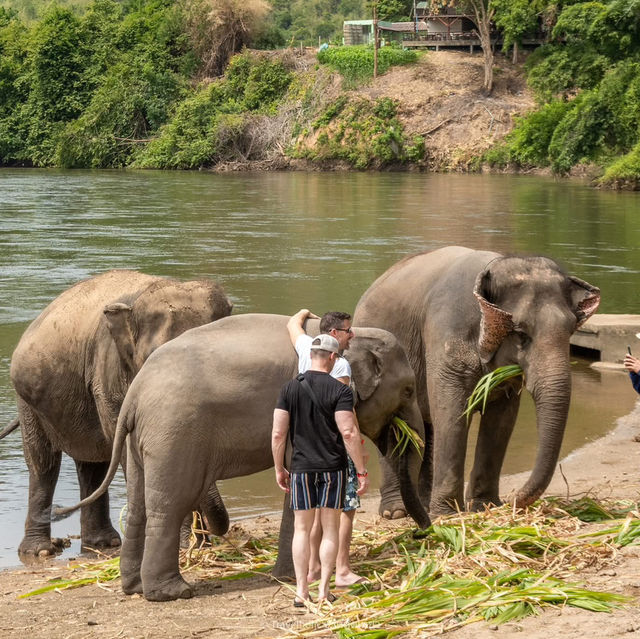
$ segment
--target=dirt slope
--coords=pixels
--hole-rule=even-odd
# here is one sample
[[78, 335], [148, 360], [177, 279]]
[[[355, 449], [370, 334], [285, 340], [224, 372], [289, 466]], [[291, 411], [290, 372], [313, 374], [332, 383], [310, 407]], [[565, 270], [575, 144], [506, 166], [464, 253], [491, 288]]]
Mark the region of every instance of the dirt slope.
[[522, 115], [534, 106], [533, 96], [526, 86], [522, 65], [514, 65], [503, 56], [497, 56], [494, 73], [494, 88], [490, 97], [482, 93], [483, 72], [483, 59], [481, 54], [471, 54], [459, 51], [430, 51], [421, 57], [417, 64], [409, 67], [394, 67], [358, 93], [374, 98], [389, 97], [398, 101], [400, 118], [408, 133], [426, 136], [427, 162], [428, 168], [434, 170], [465, 170], [472, 157], [487, 149], [512, 129], [515, 116]]

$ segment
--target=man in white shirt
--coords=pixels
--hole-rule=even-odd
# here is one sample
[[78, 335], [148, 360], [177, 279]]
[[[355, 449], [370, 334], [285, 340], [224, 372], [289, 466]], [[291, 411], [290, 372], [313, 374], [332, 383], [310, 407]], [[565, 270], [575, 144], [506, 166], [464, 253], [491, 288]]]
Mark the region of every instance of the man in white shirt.
[[[305, 333], [304, 324], [307, 319], [320, 319], [320, 332], [331, 335], [338, 341], [341, 354], [349, 348], [349, 344], [354, 335], [351, 325], [351, 316], [347, 313], [336, 311], [328, 312], [320, 318], [306, 309], [302, 309], [292, 316], [287, 325], [291, 341], [295, 348], [299, 358], [299, 373], [305, 373], [311, 365], [310, 350], [313, 338]], [[367, 581], [351, 570], [349, 552], [356, 509], [360, 506], [360, 500], [356, 492], [358, 488], [358, 480], [353, 461], [349, 458], [349, 468], [344, 508], [340, 518], [338, 555], [336, 561], [336, 575], [335, 582], [337, 587], [345, 587]], [[312, 582], [318, 579], [321, 571], [319, 553], [319, 547], [322, 531], [320, 522], [317, 518], [310, 536], [310, 556], [308, 581]], [[342, 356], [336, 359], [330, 375], [348, 386], [351, 380], [351, 368], [348, 361]], [[366, 464], [368, 455], [364, 447], [364, 442], [358, 430], [358, 434]]]

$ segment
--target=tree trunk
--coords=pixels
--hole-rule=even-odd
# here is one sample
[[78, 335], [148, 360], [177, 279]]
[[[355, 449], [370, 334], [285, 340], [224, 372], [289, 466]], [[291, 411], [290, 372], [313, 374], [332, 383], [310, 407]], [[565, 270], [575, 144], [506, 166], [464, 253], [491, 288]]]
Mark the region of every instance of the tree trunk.
[[491, 40], [491, 23], [494, 13], [494, 9], [487, 6], [488, 2], [485, 0], [470, 0], [474, 11], [478, 33], [484, 57], [484, 82], [483, 87], [487, 95], [491, 93], [493, 86], [493, 50]]
[[374, 66], [373, 77], [377, 79], [378, 73], [378, 29], [377, 8], [377, 4], [374, 3], [373, 8], [373, 20], [374, 42]]

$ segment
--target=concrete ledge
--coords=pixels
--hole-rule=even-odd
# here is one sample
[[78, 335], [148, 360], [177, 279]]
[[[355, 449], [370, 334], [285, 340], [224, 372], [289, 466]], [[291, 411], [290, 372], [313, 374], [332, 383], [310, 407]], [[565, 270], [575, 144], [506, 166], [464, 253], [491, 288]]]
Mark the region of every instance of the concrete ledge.
[[621, 363], [627, 350], [627, 346], [631, 346], [632, 354], [640, 356], [640, 341], [635, 335], [640, 332], [640, 315], [620, 314], [596, 314], [574, 333], [570, 340], [571, 345], [600, 352], [600, 362]]

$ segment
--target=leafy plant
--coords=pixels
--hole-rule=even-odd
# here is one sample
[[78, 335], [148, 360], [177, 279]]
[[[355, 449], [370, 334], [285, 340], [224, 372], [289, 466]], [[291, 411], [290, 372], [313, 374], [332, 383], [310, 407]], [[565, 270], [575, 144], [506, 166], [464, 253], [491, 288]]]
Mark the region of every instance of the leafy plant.
[[497, 368], [481, 377], [467, 401], [467, 407], [463, 413], [469, 422], [474, 411], [479, 409], [481, 413], [484, 413], [486, 405], [492, 391], [505, 382], [511, 379], [518, 377], [523, 376], [523, 369], [518, 365], [510, 365]]

